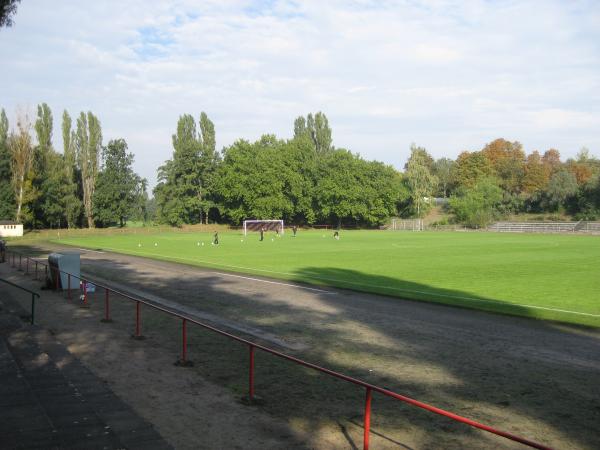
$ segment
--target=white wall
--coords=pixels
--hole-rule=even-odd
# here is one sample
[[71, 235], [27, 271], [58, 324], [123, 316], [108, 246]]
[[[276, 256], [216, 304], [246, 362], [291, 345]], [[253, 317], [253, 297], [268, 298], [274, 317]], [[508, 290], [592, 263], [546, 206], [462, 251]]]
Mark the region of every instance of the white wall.
[[23, 225], [21, 224], [7, 225], [2, 224], [1, 226], [0, 224], [0, 237], [16, 237], [23, 236]]

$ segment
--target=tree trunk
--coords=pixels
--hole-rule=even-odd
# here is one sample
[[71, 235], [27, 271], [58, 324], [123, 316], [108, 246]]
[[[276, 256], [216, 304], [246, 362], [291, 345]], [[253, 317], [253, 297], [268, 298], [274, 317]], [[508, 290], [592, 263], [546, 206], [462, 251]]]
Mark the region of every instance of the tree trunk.
[[20, 221], [21, 212], [23, 200], [23, 192], [24, 176], [21, 176], [20, 179], [19, 193], [18, 200], [16, 216], [16, 222], [19, 223]]

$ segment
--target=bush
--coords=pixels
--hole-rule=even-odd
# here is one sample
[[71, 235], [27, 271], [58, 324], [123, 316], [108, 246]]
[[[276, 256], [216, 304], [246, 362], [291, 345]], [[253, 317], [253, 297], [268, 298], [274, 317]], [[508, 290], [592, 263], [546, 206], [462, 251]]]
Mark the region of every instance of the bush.
[[497, 218], [500, 215], [499, 210], [502, 204], [503, 196], [502, 190], [492, 178], [486, 178], [481, 180], [471, 189], [462, 189], [457, 192], [457, 195], [450, 197], [449, 204], [451, 209], [455, 216], [457, 221], [462, 223], [466, 226], [472, 228], [484, 228]]

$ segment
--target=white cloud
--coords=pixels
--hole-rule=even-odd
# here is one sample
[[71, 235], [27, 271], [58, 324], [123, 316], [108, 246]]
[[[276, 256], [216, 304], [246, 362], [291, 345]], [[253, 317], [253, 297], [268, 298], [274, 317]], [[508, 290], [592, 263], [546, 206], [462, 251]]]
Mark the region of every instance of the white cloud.
[[439, 0], [416, 2], [343, 1], [319, 2], [184, 1], [78, 2], [33, 0], [20, 4], [13, 28], [0, 30], [0, 104], [11, 115], [17, 106], [46, 102], [54, 109], [56, 145], [60, 149], [60, 116], [65, 107], [74, 117], [81, 110], [93, 110], [102, 120], [105, 138], [124, 137], [136, 156], [136, 169], [154, 184], [156, 168], [171, 156], [170, 140], [179, 114], [206, 111], [216, 124], [218, 146], [228, 145], [238, 138], [255, 139], [265, 132], [290, 137], [294, 116], [320, 110], [329, 116], [336, 145], [403, 167], [411, 141], [427, 147], [435, 156], [455, 156], [463, 149], [476, 149], [498, 136], [523, 142], [527, 150], [557, 147], [567, 157], [584, 145], [600, 156], [600, 76], [600, 4], [591, 0], [574, 2], [548, 1], [502, 2]]

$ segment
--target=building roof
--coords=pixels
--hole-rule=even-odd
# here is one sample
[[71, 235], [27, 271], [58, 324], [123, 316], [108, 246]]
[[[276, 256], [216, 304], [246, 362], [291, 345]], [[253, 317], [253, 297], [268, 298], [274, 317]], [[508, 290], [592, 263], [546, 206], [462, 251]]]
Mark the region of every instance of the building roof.
[[0, 225], [21, 225], [17, 223], [17, 222], [9, 220], [0, 220]]

